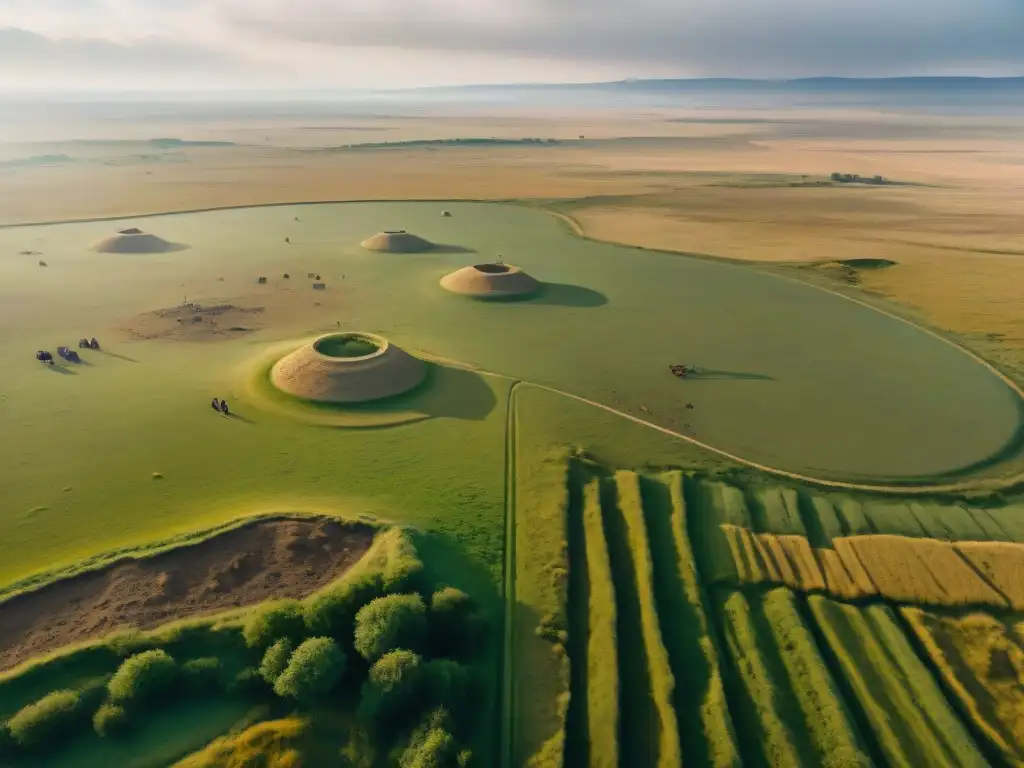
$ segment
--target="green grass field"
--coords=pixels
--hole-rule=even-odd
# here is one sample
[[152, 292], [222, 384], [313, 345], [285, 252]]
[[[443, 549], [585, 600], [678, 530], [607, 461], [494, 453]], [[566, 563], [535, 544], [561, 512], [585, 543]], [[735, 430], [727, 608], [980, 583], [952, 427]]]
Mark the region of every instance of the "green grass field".
[[[838, 296], [745, 267], [585, 241], [543, 211], [490, 204], [434, 203], [370, 203], [272, 207], [0, 230], [0, 410], [4, 440], [0, 448], [0, 588], [116, 550], [123, 552], [257, 513], [322, 511], [415, 525], [421, 554], [440, 579], [472, 593], [496, 621], [505, 591], [504, 667], [486, 689], [516, 715], [495, 729], [512, 765], [556, 766], [616, 750], [621, 764], [732, 766], [751, 755], [744, 726], [764, 735], [762, 762], [798, 754], [837, 765], [861, 760], [854, 721], [876, 725], [864, 690], [831, 692], [823, 681], [869, 673], [848, 640], [856, 627], [834, 631], [835, 659], [812, 646], [846, 615], [821, 607], [816, 636], [802, 598], [768, 598], [736, 592], [708, 601], [705, 587], [739, 582], [724, 523], [767, 534], [806, 536], [823, 548], [838, 534], [887, 533], [911, 537], [1024, 539], [1016, 508], [988, 499], [893, 500], [878, 494], [809, 493], [805, 488], [777, 486], [721, 456], [651, 426], [684, 433], [745, 461], [825, 478], [878, 482], [946, 481], [992, 470], [1020, 448], [1021, 407], [1011, 389], [978, 362], [935, 336]], [[351, 409], [351, 421], [341, 429], [330, 408], [296, 410], [270, 393], [258, 403], [252, 385], [272, 351], [338, 328], [372, 332], [432, 360], [426, 385], [394, 402]], [[203, 341], [143, 339], [124, 332], [139, 316], [185, 301], [266, 308], [257, 330]], [[517, 303], [466, 302], [438, 288], [438, 278], [458, 267], [500, 256], [546, 283], [539, 296]], [[192, 247], [163, 255], [100, 254], [89, 243], [128, 225]], [[447, 247], [426, 254], [370, 254], [357, 244], [377, 230], [403, 228]], [[970, 762], [970, 754], [907, 722], [908, 746], [870, 746], [879, 753]], [[83, 350], [83, 363], [43, 366], [32, 355], [87, 336], [99, 337], [103, 351]], [[670, 362], [700, 365], [697, 377], [680, 381], [667, 371]], [[234, 419], [210, 411], [213, 396], [229, 399]], [[210, 714], [210, 739], [237, 711]], [[915, 677], [902, 697], [935, 694]], [[202, 746], [170, 738], [167, 755]], [[354, 356], [368, 350], [348, 343], [330, 354]], [[313, 291], [305, 274], [319, 274], [327, 289]], [[97, 760], [130, 760], [99, 750]]]

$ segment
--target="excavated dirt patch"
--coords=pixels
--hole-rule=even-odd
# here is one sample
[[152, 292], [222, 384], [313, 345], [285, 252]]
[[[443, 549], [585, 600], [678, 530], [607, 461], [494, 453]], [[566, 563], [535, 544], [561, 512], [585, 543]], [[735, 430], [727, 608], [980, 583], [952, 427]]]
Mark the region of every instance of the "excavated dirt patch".
[[278, 520], [258, 522], [220, 534], [199, 544], [184, 546], [147, 558], [122, 562], [104, 569], [63, 580], [0, 603], [0, 669], [8, 669], [30, 658], [72, 644], [106, 635], [120, 627], [152, 628], [174, 620], [255, 604], [270, 598], [302, 598], [339, 577], [362, 557], [370, 546], [375, 532], [372, 527], [321, 518], [305, 520]]
[[145, 340], [162, 339], [186, 341], [214, 341], [242, 336], [260, 329], [265, 325], [265, 308], [261, 306], [246, 307], [229, 304], [214, 304], [191, 303], [157, 310], [141, 314], [123, 323], [121, 329], [130, 336]]

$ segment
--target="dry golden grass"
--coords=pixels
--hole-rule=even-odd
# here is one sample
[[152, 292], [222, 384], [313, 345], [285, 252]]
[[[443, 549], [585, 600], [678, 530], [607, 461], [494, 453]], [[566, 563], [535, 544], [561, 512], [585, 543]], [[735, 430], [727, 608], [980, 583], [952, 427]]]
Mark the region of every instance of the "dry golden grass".
[[964, 542], [954, 545], [960, 554], [996, 589], [1008, 600], [1012, 608], [1017, 611], [1024, 611], [1024, 546], [1015, 543], [993, 542]]
[[1008, 608], [1007, 601], [984, 580], [958, 554], [951, 543], [927, 539], [917, 539], [898, 536], [880, 535], [851, 538], [847, 541], [882, 596], [897, 602], [949, 606], [987, 605], [999, 608]]
[[861, 568], [857, 573], [862, 577], [857, 579], [848, 568], [844, 560], [835, 549], [819, 548], [814, 551], [824, 578], [826, 591], [841, 599], [854, 599], [878, 594], [876, 590]]
[[755, 536], [749, 529], [732, 525], [724, 525], [720, 527], [722, 534], [726, 537], [735, 567], [735, 576], [740, 584], [758, 584], [768, 581], [778, 581], [766, 572], [764, 560], [758, 548]]
[[931, 659], [960, 708], [972, 722], [975, 731], [991, 744], [1009, 765], [1024, 765], [1024, 651], [1003, 622], [988, 614], [976, 613], [958, 617], [939, 616], [917, 608], [902, 608], [902, 612]]
[[781, 535], [776, 538], [791, 566], [795, 577], [792, 587], [804, 591], [816, 591], [825, 589], [825, 579], [815, 555], [815, 551], [806, 537], [791, 535]]

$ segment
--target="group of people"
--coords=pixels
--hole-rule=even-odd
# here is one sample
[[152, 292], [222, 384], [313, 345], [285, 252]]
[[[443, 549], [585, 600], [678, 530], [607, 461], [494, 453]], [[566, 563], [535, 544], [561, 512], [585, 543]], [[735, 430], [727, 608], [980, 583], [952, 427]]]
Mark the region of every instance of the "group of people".
[[99, 350], [100, 346], [98, 340], [94, 337], [90, 339], [81, 338], [78, 343], [78, 348], [88, 349]]
[[214, 397], [211, 402], [211, 406], [214, 410], [224, 414], [225, 415], [230, 415], [229, 407], [225, 400]]

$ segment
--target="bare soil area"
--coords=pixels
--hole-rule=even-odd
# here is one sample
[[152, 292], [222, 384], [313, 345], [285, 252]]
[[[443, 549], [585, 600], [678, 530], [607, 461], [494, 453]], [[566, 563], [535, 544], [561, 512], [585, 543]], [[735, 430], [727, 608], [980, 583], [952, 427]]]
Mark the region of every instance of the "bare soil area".
[[200, 302], [190, 302], [174, 307], [161, 309], [139, 315], [125, 322], [120, 329], [131, 336], [143, 340], [212, 341], [234, 338], [263, 328], [265, 308], [261, 306], [245, 307], [232, 304], [204, 304]]
[[106, 635], [119, 628], [133, 627], [149, 629], [171, 621], [258, 603], [270, 598], [302, 598], [339, 577], [365, 554], [375, 534], [373, 527], [323, 519], [262, 521], [226, 532], [198, 544], [178, 548], [147, 558], [121, 562], [104, 569], [63, 580], [0, 603], [0, 670], [65, 646]]

